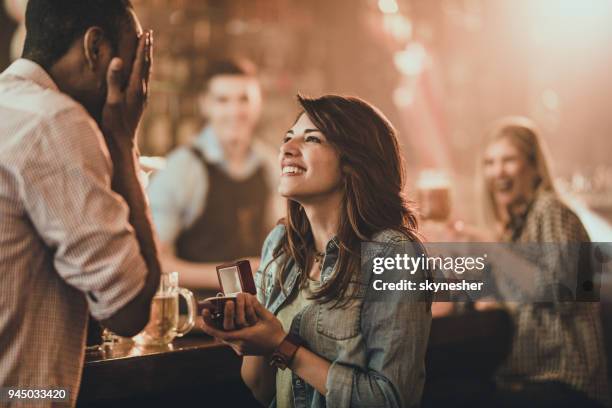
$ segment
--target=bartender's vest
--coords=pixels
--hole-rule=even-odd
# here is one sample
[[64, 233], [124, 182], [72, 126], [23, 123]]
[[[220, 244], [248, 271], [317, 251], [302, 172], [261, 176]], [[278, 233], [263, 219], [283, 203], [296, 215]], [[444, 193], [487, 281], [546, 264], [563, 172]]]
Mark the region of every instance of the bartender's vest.
[[180, 233], [176, 242], [176, 255], [183, 260], [194, 262], [209, 262], [230, 261], [247, 257], [256, 257], [260, 256], [262, 245], [266, 235], [265, 226], [265, 220], [266, 204], [270, 194], [270, 188], [266, 180], [264, 166], [260, 165], [252, 175], [243, 180], [235, 180], [228, 176], [218, 165], [208, 162], [201, 151], [197, 147], [192, 147], [191, 151], [200, 161], [209, 178], [209, 184], [204, 211], [189, 227]]

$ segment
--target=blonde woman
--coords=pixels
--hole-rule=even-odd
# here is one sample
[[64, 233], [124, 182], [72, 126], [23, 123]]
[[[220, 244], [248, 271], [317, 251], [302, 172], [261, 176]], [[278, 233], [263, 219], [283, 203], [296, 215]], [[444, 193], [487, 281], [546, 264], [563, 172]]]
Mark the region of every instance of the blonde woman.
[[[522, 304], [510, 312], [516, 325], [511, 355], [498, 373], [498, 391], [486, 405], [492, 406], [590, 406], [607, 406], [609, 402], [606, 367], [598, 303], [564, 302], [554, 300], [546, 303]], [[467, 227], [454, 233], [465, 239], [476, 241], [495, 241], [517, 243], [549, 243], [562, 244], [590, 242], [589, 237], [578, 217], [562, 202], [554, 189], [544, 144], [532, 122], [524, 117], [511, 117], [498, 121], [489, 134], [482, 163], [486, 210], [493, 233], [484, 233], [475, 228]], [[539, 268], [542, 273], [559, 273], [559, 266]], [[560, 253], [556, 261], [562, 266], [564, 254]]]

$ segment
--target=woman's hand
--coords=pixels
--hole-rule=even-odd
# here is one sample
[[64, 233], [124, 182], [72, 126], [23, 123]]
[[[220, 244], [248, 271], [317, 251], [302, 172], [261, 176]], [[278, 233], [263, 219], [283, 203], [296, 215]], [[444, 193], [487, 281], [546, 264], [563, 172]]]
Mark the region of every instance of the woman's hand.
[[256, 297], [247, 293], [239, 293], [236, 297], [236, 301], [229, 301], [225, 303], [224, 314], [223, 328], [226, 332], [251, 326], [257, 323], [259, 319], [255, 311], [255, 304], [259, 303]]
[[225, 304], [223, 330], [215, 328], [210, 312], [205, 309], [202, 313], [204, 324], [203, 330], [208, 334], [231, 346], [238, 355], [270, 355], [280, 344], [286, 335], [280, 321], [260, 303], [255, 296], [241, 292], [236, 299], [236, 303], [229, 301]]

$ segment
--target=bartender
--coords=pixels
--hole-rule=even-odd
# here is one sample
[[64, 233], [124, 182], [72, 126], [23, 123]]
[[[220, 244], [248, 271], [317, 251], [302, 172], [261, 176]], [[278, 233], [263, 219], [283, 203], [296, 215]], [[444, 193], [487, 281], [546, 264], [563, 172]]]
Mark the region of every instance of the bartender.
[[274, 199], [272, 193], [277, 186], [276, 152], [253, 138], [254, 129], [260, 116], [262, 101], [261, 92], [254, 65], [248, 60], [227, 59], [211, 63], [207, 69], [200, 105], [207, 124], [192, 144], [179, 147], [169, 155], [166, 168], [154, 176], [148, 189], [154, 222], [159, 236], [162, 267], [165, 271], [181, 271], [181, 285], [195, 289], [219, 289], [215, 265], [240, 258], [252, 258], [255, 269], [263, 240], [280, 215], [279, 199]]

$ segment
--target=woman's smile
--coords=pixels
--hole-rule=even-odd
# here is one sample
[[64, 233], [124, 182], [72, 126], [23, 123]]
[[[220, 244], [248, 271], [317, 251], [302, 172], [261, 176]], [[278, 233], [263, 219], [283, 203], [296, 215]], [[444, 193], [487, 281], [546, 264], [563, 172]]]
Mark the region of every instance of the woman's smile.
[[305, 166], [300, 165], [295, 162], [288, 160], [283, 160], [281, 164], [281, 176], [299, 176], [307, 172]]

